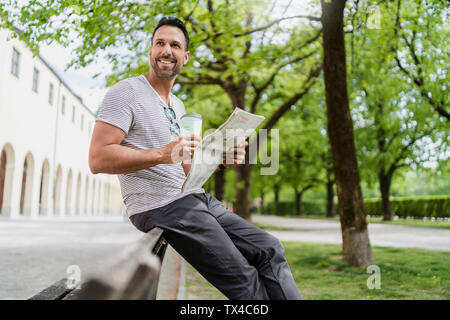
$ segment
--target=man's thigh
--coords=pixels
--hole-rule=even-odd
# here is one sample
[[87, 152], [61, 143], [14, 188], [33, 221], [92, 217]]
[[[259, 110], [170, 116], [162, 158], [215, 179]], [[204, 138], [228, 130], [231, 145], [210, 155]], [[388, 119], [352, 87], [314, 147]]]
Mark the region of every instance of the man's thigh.
[[278, 239], [239, 216], [225, 208], [221, 202], [208, 194], [206, 194], [208, 201], [208, 208], [237, 247], [252, 265], [258, 267], [263, 264], [274, 255], [276, 250], [280, 254], [284, 254], [284, 249], [281, 243]]

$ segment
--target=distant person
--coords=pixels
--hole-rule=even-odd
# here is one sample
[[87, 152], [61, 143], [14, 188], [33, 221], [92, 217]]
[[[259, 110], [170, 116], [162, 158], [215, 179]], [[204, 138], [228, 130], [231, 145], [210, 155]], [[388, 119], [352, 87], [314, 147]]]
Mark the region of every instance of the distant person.
[[[155, 227], [161, 228], [168, 243], [211, 283], [230, 299], [302, 299], [285, 258], [284, 249], [280, 241], [224, 207], [222, 203], [200, 189], [181, 194], [181, 188], [190, 169], [191, 154], [201, 139], [194, 135], [180, 135], [179, 119], [185, 112], [184, 103], [171, 93], [176, 76], [189, 59], [189, 37], [184, 24], [177, 18], [163, 17], [152, 34], [152, 43], [149, 54], [150, 66], [148, 73], [120, 81], [109, 89], [100, 107], [91, 142], [89, 156], [89, 166], [93, 173], [118, 174], [124, 203], [130, 220], [139, 231], [146, 232]], [[234, 160], [232, 164], [220, 165], [221, 169], [238, 165], [244, 160], [246, 142], [234, 150]]]

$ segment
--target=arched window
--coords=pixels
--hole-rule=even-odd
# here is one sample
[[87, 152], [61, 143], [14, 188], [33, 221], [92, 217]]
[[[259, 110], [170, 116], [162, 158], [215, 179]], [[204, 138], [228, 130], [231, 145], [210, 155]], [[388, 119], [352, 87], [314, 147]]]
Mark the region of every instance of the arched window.
[[40, 185], [39, 202], [39, 209], [38, 214], [41, 215], [47, 215], [48, 213], [48, 200], [49, 188], [50, 174], [49, 163], [47, 159], [45, 159], [42, 166], [41, 177]]
[[0, 214], [2, 211], [3, 203], [4, 191], [6, 176], [6, 170], [7, 156], [6, 151], [4, 148], [1, 153], [0, 162]]
[[21, 195], [20, 200], [20, 209], [19, 214], [29, 214], [31, 213], [32, 193], [32, 189], [34, 173], [34, 161], [33, 157], [31, 153], [27, 153], [24, 161], [22, 177]]

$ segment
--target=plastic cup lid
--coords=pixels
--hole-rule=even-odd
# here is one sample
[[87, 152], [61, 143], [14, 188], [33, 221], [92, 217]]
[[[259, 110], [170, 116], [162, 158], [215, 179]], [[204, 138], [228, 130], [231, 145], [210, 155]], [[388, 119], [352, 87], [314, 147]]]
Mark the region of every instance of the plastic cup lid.
[[181, 119], [185, 117], [194, 117], [199, 119], [203, 119], [202, 118], [201, 114], [195, 113], [187, 113], [189, 114], [184, 114], [181, 118]]

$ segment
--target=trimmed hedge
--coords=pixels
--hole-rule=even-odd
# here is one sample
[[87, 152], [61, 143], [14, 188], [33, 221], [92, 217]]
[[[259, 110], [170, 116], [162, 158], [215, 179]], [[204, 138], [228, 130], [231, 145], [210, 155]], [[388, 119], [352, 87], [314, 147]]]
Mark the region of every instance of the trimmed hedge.
[[[422, 218], [426, 217], [430, 218], [432, 217], [437, 218], [450, 217], [450, 196], [420, 196], [415, 197], [401, 197], [391, 198], [391, 204], [394, 215], [401, 218], [412, 217]], [[364, 201], [366, 213], [372, 216], [383, 216], [381, 199], [368, 199]]]
[[[296, 211], [296, 202], [279, 201], [277, 209], [274, 202], [268, 203], [265, 207], [265, 212], [267, 213], [279, 215], [295, 215]], [[326, 202], [322, 200], [307, 200], [302, 202], [302, 215], [325, 216], [326, 212]]]
[[[429, 196], [401, 197], [391, 198], [391, 203], [394, 215], [403, 218], [409, 217], [422, 218], [426, 217], [431, 218], [437, 218], [450, 217], [450, 195], [448, 196]], [[326, 202], [322, 200], [307, 200], [302, 202], [302, 215], [326, 216]], [[274, 202], [268, 203], [265, 207], [265, 212], [278, 215], [295, 215], [296, 207], [295, 202], [289, 202], [281, 201], [276, 209]], [[375, 198], [369, 198], [364, 201], [365, 210], [367, 215], [376, 216], [383, 216], [382, 209], [381, 199]]]

